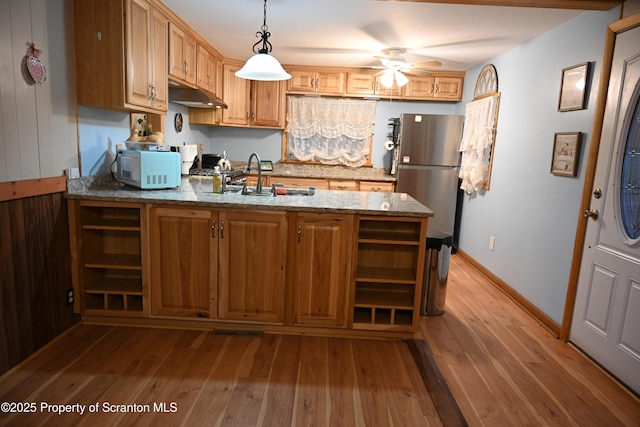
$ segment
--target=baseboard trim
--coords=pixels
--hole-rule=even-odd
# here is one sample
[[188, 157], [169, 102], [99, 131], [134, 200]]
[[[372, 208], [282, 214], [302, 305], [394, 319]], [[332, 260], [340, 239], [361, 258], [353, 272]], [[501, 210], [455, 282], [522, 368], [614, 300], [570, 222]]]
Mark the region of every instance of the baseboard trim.
[[561, 326], [511, 287], [505, 282], [482, 265], [462, 250], [458, 249], [457, 254], [473, 267], [481, 274], [485, 277], [497, 288], [511, 299], [526, 312], [557, 337], [560, 337]]

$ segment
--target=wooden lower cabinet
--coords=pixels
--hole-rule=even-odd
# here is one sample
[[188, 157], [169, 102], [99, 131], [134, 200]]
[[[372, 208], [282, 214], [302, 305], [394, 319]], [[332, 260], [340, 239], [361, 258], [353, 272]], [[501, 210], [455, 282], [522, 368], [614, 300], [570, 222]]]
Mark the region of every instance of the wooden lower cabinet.
[[414, 333], [418, 322], [424, 264], [427, 218], [356, 215], [349, 213], [238, 209], [213, 209], [201, 206], [128, 203], [84, 200], [70, 200], [69, 206], [73, 283], [78, 298], [74, 310], [97, 322], [128, 318], [128, 322], [147, 320], [156, 324], [182, 322], [192, 326], [210, 325], [215, 328], [247, 329], [331, 334], [331, 329], [340, 334], [371, 332], [391, 336]]
[[353, 236], [353, 215], [342, 215], [299, 213], [296, 217], [296, 235], [294, 247], [295, 254], [292, 275], [292, 284], [294, 296], [294, 324], [299, 325], [338, 327], [345, 327], [347, 318], [346, 308], [351, 276], [351, 255]]
[[218, 280], [219, 303], [218, 318], [227, 320], [284, 323], [287, 244], [287, 212], [275, 211], [261, 211], [239, 210], [219, 212], [219, 263]]
[[218, 213], [203, 209], [192, 209], [180, 207], [152, 207], [150, 217], [151, 231], [150, 235], [151, 261], [151, 314], [182, 317], [217, 318], [218, 235], [216, 230]]

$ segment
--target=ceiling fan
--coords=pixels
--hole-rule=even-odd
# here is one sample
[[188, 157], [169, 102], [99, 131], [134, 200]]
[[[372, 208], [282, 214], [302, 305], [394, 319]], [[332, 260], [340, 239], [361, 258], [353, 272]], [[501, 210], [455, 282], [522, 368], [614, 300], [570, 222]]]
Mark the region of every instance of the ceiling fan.
[[429, 75], [430, 71], [425, 68], [439, 67], [443, 64], [437, 60], [410, 62], [406, 61], [402, 55], [406, 52], [406, 49], [400, 48], [390, 48], [383, 50], [384, 56], [373, 56], [380, 61], [381, 65], [367, 67], [381, 70], [375, 75], [382, 75], [381, 80], [382, 85], [388, 88], [392, 87], [394, 79], [399, 88], [403, 86], [409, 81], [405, 74], [417, 75], [420, 76]]

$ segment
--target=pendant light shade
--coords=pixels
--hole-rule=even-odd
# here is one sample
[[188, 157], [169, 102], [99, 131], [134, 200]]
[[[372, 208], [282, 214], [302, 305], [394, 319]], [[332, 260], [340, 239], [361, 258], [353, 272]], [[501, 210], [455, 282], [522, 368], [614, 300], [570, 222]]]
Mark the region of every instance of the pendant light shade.
[[250, 58], [249, 58], [242, 68], [234, 74], [238, 77], [251, 80], [275, 81], [291, 79], [291, 75], [286, 72], [276, 58], [267, 53], [257, 53]]
[[287, 80], [292, 77], [284, 70], [278, 60], [270, 54], [272, 50], [272, 46], [268, 39], [270, 36], [266, 22], [266, 4], [267, 0], [264, 0], [264, 15], [263, 24], [260, 31], [255, 34], [261, 39], [254, 44], [252, 49], [255, 55], [250, 58], [239, 71], [234, 74], [238, 77], [251, 80], [274, 81]]

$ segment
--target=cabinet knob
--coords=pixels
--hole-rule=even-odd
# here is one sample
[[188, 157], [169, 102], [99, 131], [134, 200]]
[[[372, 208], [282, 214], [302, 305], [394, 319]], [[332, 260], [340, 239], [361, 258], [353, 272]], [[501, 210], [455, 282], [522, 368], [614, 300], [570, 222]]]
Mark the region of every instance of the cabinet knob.
[[211, 222], [211, 237], [214, 238], [215, 238], [215, 226], [216, 222], [217, 221], [213, 220]]
[[224, 221], [220, 221], [220, 225], [219, 234], [220, 239], [224, 239]]
[[301, 241], [302, 225], [300, 224], [298, 224], [297, 231], [297, 242], [300, 243]]

